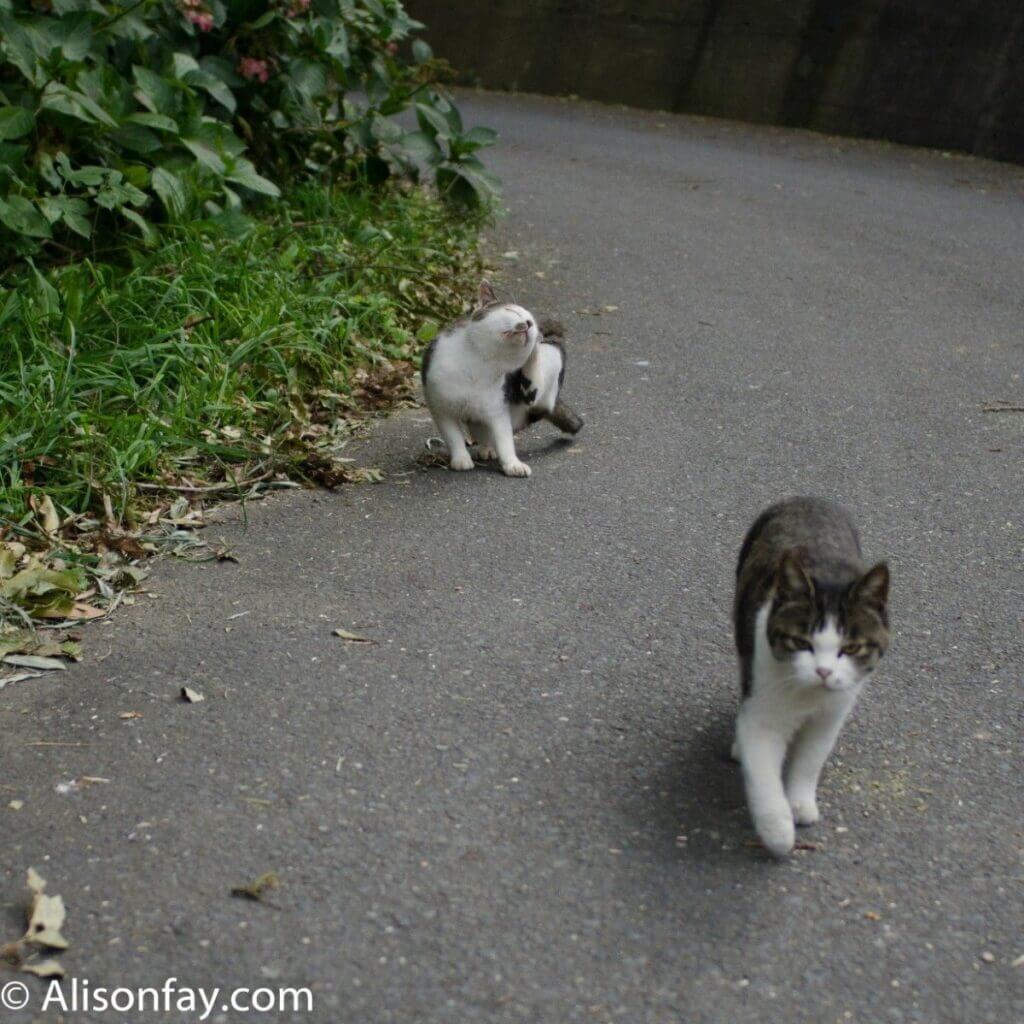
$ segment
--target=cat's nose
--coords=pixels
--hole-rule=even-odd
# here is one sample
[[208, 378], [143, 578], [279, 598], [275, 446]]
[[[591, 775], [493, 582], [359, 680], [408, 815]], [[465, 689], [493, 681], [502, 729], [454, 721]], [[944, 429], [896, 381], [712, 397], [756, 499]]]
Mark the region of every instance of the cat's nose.
[[816, 667], [816, 673], [824, 682], [831, 677], [832, 673], [832, 669], [825, 667]]

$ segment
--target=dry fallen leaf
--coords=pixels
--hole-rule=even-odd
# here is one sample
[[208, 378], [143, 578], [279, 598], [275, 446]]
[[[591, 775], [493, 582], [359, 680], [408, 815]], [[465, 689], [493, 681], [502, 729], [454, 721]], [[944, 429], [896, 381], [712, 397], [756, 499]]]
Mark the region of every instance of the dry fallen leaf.
[[872, 911], [867, 911], [863, 914], [865, 918], [872, 921], [878, 921], [881, 919], [881, 915], [876, 912]]
[[47, 494], [40, 499], [36, 499], [31, 502], [36, 512], [40, 525], [47, 534], [55, 534], [60, 528], [60, 518], [52, 500]]
[[[45, 893], [46, 882], [31, 866], [27, 873], [27, 884], [32, 894], [32, 899], [28, 914], [28, 926], [23, 936], [17, 940], [0, 946], [0, 958], [25, 969], [24, 961], [38, 949], [67, 949], [68, 943], [61, 932], [65, 919], [65, 907], [61, 896], [52, 896]], [[44, 964], [33, 965], [42, 969]]]
[[350, 643], [367, 644], [375, 644], [377, 641], [353, 633], [341, 628], [334, 629], [332, 634]]
[[188, 687], [183, 686], [181, 689], [181, 696], [184, 701], [190, 703], [198, 703], [204, 701], [205, 697], [200, 693]]
[[235, 887], [231, 889], [231, 895], [235, 897], [244, 898], [257, 901], [262, 901], [264, 894], [269, 890], [278, 888], [280, 884], [278, 877], [274, 872], [267, 872], [244, 886]]
[[21, 966], [22, 971], [43, 978], [63, 977], [65, 973], [63, 966], [56, 960], [50, 959], [36, 963], [28, 963]]
[[119, 719], [126, 720], [138, 719], [143, 717], [142, 713], [137, 711], [127, 711], [119, 713]]
[[7, 655], [2, 659], [3, 663], [26, 668], [38, 669], [44, 671], [58, 670], [65, 671], [67, 666], [63, 662], [55, 658], [32, 655]]
[[11, 810], [18, 811], [24, 806], [24, 802], [22, 800], [14, 799], [9, 802], [8, 806]]
[[0, 678], [0, 690], [2, 690], [6, 685], [33, 678], [39, 678], [42, 673], [34, 672], [24, 672]]
[[80, 602], [75, 602], [71, 610], [66, 616], [67, 619], [72, 619], [83, 620], [101, 617], [107, 614], [106, 610]]

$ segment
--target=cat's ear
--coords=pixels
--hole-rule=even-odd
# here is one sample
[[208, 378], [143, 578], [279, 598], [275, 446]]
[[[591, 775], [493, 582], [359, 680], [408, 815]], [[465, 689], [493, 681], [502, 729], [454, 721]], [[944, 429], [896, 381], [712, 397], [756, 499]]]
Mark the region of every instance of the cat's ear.
[[880, 611], [884, 611], [888, 599], [890, 580], [890, 574], [886, 562], [880, 562], [870, 569], [853, 585], [853, 600], [872, 606]]
[[483, 279], [480, 284], [478, 294], [478, 300], [481, 307], [494, 303], [498, 301], [492, 285], [487, 279]]
[[783, 552], [776, 571], [775, 586], [777, 595], [781, 598], [806, 597], [813, 594], [813, 584], [802, 564], [800, 553], [798, 549], [790, 549]]

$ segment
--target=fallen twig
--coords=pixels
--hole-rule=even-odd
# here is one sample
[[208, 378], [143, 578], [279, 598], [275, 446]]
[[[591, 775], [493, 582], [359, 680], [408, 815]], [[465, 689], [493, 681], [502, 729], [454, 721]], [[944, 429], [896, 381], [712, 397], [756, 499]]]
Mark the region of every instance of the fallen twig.
[[269, 470], [264, 473], [252, 478], [241, 481], [228, 481], [218, 484], [203, 486], [137, 483], [135, 486], [140, 490], [151, 491], [166, 491], [193, 494], [215, 493], [233, 490], [240, 490], [268, 479], [273, 474], [273, 470]]

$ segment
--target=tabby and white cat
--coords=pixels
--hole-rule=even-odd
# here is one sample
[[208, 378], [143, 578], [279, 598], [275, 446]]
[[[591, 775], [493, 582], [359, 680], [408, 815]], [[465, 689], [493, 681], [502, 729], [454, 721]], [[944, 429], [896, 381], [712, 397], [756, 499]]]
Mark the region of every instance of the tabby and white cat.
[[497, 458], [506, 476], [530, 476], [530, 468], [517, 457], [512, 433], [541, 418], [548, 418], [563, 430], [575, 433], [583, 423], [558, 400], [566, 364], [556, 325], [551, 325], [552, 339], [545, 340], [533, 314], [519, 305], [499, 302], [486, 279], [480, 285], [478, 310], [447, 327], [434, 340], [424, 354], [421, 372], [424, 396], [433, 418], [446, 444], [452, 470], [470, 470], [474, 464], [466, 443], [476, 438], [481, 459]]
[[795, 825], [811, 825], [819, 819], [816, 795], [820, 773], [864, 684], [886, 650], [889, 639], [887, 607], [890, 574], [885, 562], [866, 569], [856, 528], [848, 512], [834, 502], [807, 497], [787, 499], [765, 510], [749, 530], [739, 554], [734, 610], [735, 635], [740, 665], [742, 700], [737, 720], [733, 756], [741, 762], [750, 814], [761, 841], [772, 854], [784, 857], [794, 847]]

